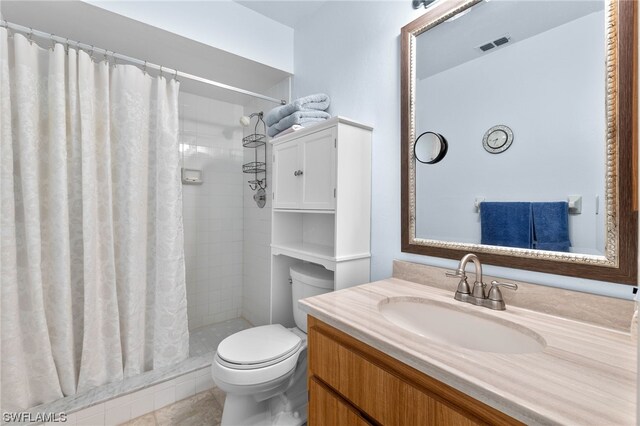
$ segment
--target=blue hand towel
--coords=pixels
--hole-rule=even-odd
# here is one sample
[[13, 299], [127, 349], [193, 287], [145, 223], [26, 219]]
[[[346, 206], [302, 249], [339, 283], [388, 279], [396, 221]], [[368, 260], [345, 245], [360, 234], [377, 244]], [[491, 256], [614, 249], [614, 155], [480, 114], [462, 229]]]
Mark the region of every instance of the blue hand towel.
[[569, 237], [568, 222], [568, 202], [536, 202], [532, 203], [532, 208], [534, 241], [533, 248], [541, 250], [559, 251], [568, 252], [571, 245]]
[[481, 244], [522, 248], [532, 248], [532, 224], [531, 203], [527, 202], [482, 202], [480, 205], [481, 227]]
[[269, 136], [273, 136], [282, 131], [287, 129], [296, 124], [300, 125], [327, 120], [331, 115], [322, 111], [298, 111], [282, 119], [274, 125], [268, 128], [268, 132]]
[[315, 110], [324, 111], [330, 106], [330, 99], [328, 95], [322, 93], [318, 93], [296, 99], [290, 103], [282, 106], [277, 107], [268, 112], [265, 118], [266, 125], [271, 126], [277, 123], [284, 118], [298, 111], [307, 110]]

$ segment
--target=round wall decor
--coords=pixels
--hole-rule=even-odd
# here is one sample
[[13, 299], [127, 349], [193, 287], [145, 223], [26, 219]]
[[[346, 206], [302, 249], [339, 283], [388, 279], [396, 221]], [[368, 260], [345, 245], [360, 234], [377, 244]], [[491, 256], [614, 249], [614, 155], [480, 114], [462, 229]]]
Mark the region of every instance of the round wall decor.
[[486, 151], [493, 154], [501, 153], [507, 150], [511, 145], [514, 139], [512, 130], [508, 126], [502, 125], [497, 125], [492, 127], [484, 134], [483, 141], [483, 146]]

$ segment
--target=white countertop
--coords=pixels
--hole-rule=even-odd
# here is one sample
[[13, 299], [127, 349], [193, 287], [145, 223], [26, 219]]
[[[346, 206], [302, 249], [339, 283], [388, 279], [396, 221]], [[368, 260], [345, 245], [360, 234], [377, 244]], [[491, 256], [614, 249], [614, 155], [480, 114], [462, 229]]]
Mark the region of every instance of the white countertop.
[[[455, 301], [451, 292], [395, 278], [380, 281], [305, 299], [299, 302], [301, 308], [311, 315], [416, 369], [465, 393], [527, 424], [618, 425], [634, 425], [636, 409], [636, 342], [626, 333], [507, 305], [507, 311], [496, 311]], [[378, 310], [378, 305], [393, 297], [411, 297], [429, 299], [510, 321], [530, 329], [542, 336], [547, 344], [542, 352], [523, 354], [506, 354], [477, 351], [438, 343], [399, 327], [385, 319]]]

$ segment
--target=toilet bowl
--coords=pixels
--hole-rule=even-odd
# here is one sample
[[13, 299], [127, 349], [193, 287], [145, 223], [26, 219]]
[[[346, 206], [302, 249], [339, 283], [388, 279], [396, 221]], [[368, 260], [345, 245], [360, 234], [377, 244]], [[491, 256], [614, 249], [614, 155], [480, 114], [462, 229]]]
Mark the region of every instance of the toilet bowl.
[[318, 265], [306, 263], [291, 266], [293, 314], [296, 327], [288, 329], [279, 324], [260, 326], [241, 331], [224, 339], [219, 345], [212, 363], [212, 373], [214, 381], [218, 387], [227, 393], [222, 418], [222, 426], [243, 425], [284, 425], [298, 426], [304, 424], [307, 418], [307, 391], [306, 380], [307, 358], [306, 354], [307, 342], [306, 330], [307, 322], [306, 313], [298, 309], [297, 304], [298, 300], [332, 291], [334, 286], [333, 273]]

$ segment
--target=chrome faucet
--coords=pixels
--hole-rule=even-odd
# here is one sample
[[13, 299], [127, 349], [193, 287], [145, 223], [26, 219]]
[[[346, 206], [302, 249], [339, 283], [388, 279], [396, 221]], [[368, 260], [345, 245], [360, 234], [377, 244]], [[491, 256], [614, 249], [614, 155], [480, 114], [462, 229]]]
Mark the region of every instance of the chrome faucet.
[[[517, 285], [510, 283], [502, 283], [492, 280], [489, 292], [485, 293], [486, 284], [483, 282], [482, 271], [482, 267], [479, 258], [474, 254], [470, 253], [463, 256], [456, 271], [446, 273], [447, 277], [461, 278], [459, 282], [454, 298], [460, 301], [497, 310], [504, 310], [506, 309], [503, 297], [499, 287], [502, 287], [517, 290]], [[475, 269], [475, 280], [471, 291], [467, 279], [465, 268], [469, 261], [473, 262]]]

